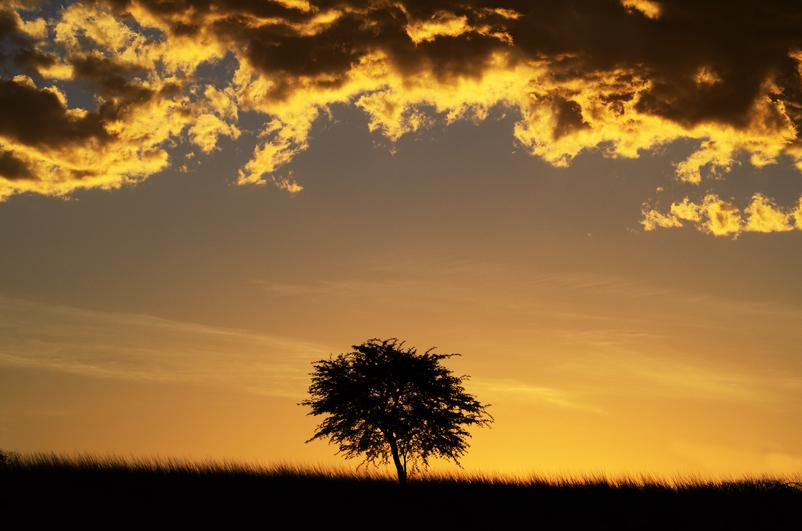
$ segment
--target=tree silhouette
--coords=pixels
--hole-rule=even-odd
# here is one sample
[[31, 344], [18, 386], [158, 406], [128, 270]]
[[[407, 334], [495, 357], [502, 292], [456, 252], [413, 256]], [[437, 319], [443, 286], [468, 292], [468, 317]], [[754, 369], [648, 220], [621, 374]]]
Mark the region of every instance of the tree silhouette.
[[465, 391], [462, 383], [468, 376], [456, 377], [439, 362], [457, 354], [433, 353], [434, 347], [420, 354], [413, 348], [404, 348], [404, 342], [392, 339], [372, 339], [353, 347], [354, 351], [315, 362], [309, 392], [312, 397], [299, 404], [311, 407], [310, 415], [327, 415], [308, 442], [329, 437], [331, 443], [339, 445], [339, 452], [349, 459], [364, 453], [366, 463], [388, 463], [392, 458], [401, 484], [406, 482], [407, 466], [427, 468], [431, 457], [442, 457], [458, 463], [467, 448], [468, 425], [488, 426], [494, 419], [486, 411], [486, 407]]

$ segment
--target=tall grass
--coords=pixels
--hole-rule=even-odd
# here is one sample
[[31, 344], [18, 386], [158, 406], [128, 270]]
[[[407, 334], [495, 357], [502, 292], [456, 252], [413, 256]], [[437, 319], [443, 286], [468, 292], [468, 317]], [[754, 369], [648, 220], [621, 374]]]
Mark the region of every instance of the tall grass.
[[[357, 471], [330, 466], [281, 463], [269, 465], [230, 460], [195, 460], [165, 457], [124, 457], [116, 455], [107, 455], [39, 453], [20, 454], [1, 452], [6, 458], [0, 458], [0, 470], [35, 473], [64, 472], [79, 474], [99, 474], [108, 473], [180, 477], [246, 477], [266, 479], [298, 479], [351, 482], [396, 483], [395, 476], [390, 472], [368, 468]], [[644, 489], [672, 491], [707, 489], [724, 490], [741, 488], [802, 490], [802, 474], [796, 474], [706, 478], [700, 475], [658, 476], [654, 475], [608, 476], [600, 474], [578, 475], [508, 475], [471, 472], [440, 472], [417, 473], [410, 476], [410, 483], [431, 486], [465, 486], [568, 489]]]
[[125, 459], [117, 456], [37, 454], [11, 455], [0, 464], [0, 527], [9, 522], [23, 522], [3, 529], [26, 529], [100, 526], [104, 529], [170, 527], [179, 529], [208, 528], [213, 521], [221, 529], [247, 528], [306, 529], [501, 529], [527, 527], [534, 529], [685, 530], [797, 530], [802, 512], [802, 492], [798, 476], [707, 479], [692, 476], [665, 478], [649, 476], [609, 477], [601, 475], [529, 476], [439, 472], [413, 475], [406, 486], [400, 486], [392, 475], [374, 469], [355, 471], [333, 467], [253, 464], [221, 460], [194, 461], [164, 458]]

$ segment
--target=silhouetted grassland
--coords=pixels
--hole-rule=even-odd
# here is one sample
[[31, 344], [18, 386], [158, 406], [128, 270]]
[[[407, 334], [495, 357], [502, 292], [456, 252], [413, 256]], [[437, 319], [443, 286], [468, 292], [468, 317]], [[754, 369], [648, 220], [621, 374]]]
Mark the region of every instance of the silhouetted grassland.
[[0, 466], [1, 515], [6, 519], [22, 517], [25, 525], [6, 528], [25, 529], [43, 521], [95, 525], [112, 528], [134, 525], [153, 527], [176, 526], [184, 528], [202, 523], [230, 527], [301, 529], [322, 527], [369, 528], [428, 528], [631, 529], [785, 529], [798, 529], [802, 518], [802, 490], [797, 478], [758, 478], [724, 481], [707, 481], [685, 477], [665, 482], [647, 478], [612, 479], [584, 477], [514, 479], [476, 475], [428, 475], [412, 478], [406, 488], [397, 485], [393, 477], [375, 472], [355, 474], [328, 469], [284, 466], [264, 467], [225, 462], [200, 463], [172, 460], [135, 460], [34, 455], [10, 459]]

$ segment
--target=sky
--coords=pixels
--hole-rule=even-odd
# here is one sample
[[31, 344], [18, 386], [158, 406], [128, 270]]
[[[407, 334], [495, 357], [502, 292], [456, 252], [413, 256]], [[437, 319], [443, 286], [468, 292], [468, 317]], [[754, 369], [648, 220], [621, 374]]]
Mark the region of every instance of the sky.
[[495, 418], [492, 427], [474, 430], [462, 464], [467, 471], [515, 474], [597, 473], [718, 476], [802, 473], [802, 192], [802, 8], [795, 2], [592, 1], [164, 0], [0, 1], [0, 388], [0, 448], [24, 452], [170, 457], [356, 467], [323, 441], [308, 442], [318, 421], [297, 403], [306, 398], [312, 363], [372, 338], [396, 337], [419, 349], [462, 354], [446, 362]]

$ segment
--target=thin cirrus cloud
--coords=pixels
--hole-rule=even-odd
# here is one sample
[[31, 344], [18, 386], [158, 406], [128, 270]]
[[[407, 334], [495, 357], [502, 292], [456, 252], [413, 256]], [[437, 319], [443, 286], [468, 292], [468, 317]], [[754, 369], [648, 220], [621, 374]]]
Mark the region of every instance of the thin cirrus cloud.
[[[4, 317], [0, 330], [0, 366], [63, 372], [95, 378], [186, 384], [192, 383], [227, 387], [261, 395], [301, 398], [307, 385], [309, 363], [334, 350], [318, 343], [259, 334], [245, 331], [170, 320], [139, 314], [98, 312], [79, 308], [0, 297], [0, 316]], [[672, 356], [646, 356], [643, 351], [654, 351], [653, 338], [617, 329], [598, 329], [579, 333], [573, 330], [570, 337], [584, 354], [563, 360], [563, 381], [558, 385], [542, 385], [501, 374], [471, 381], [471, 387], [502, 401], [523, 402], [596, 414], [605, 413], [611, 395], [660, 396], [724, 400], [729, 402], [773, 400], [798, 394], [799, 382], [795, 380], [778, 380], [775, 376], [746, 374], [714, 365], [707, 366], [680, 360], [671, 361]], [[612, 391], [609, 383], [618, 382]]]
[[579, 410], [600, 414], [605, 411], [596, 405], [582, 402], [570, 393], [562, 389], [545, 386], [534, 385], [514, 380], [473, 380], [472, 387], [485, 391], [504, 400], [510, 399], [543, 404], [554, 407]]
[[[88, 0], [72, 2], [56, 13], [14, 0], [0, 0], [0, 58], [3, 74], [0, 96], [6, 115], [0, 124], [0, 199], [27, 192], [59, 196], [90, 188], [110, 189], [136, 183], [172, 166], [170, 149], [181, 143], [208, 154], [221, 148], [220, 139], [240, 139], [239, 113], [250, 110], [264, 118], [255, 148], [237, 175], [239, 185], [271, 183], [293, 194], [302, 190], [287, 167], [309, 145], [311, 126], [335, 104], [353, 105], [366, 113], [370, 130], [393, 141], [440, 123], [486, 119], [491, 109], [501, 105], [519, 116], [511, 135], [521, 148], [555, 166], [567, 166], [583, 151], [595, 149], [612, 158], [634, 158], [679, 139], [695, 140], [698, 147], [674, 168], [678, 181], [694, 184], [726, 174], [743, 153], [756, 168], [787, 158], [802, 168], [798, 131], [802, 105], [802, 7], [793, 2], [715, 2], [628, 0], [577, 0], [562, 2], [510, 0], [429, 1], [338, 0], [241, 2], [233, 0]], [[738, 224], [723, 219], [721, 228], [708, 216], [728, 209], [723, 201], [707, 196], [699, 206], [703, 230], [718, 236], [799, 227], [795, 223], [766, 225], [754, 210]], [[698, 222], [676, 214], [647, 210], [642, 221], [647, 230]], [[86, 89], [95, 103], [84, 108], [70, 100], [62, 87], [70, 82]], [[197, 73], [200, 65], [218, 65], [229, 59], [236, 67], [219, 73], [212, 84]]]
[[101, 312], [67, 306], [40, 303], [0, 296], [0, 316], [4, 317], [0, 329], [0, 365], [63, 372], [92, 377], [168, 383], [198, 383], [234, 388], [262, 395], [300, 397], [304, 394], [309, 363], [329, 351], [328, 347], [312, 342], [265, 335], [239, 330], [171, 320], [140, 314]]

